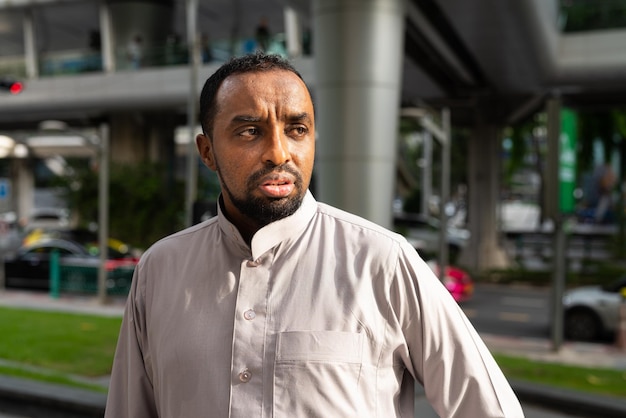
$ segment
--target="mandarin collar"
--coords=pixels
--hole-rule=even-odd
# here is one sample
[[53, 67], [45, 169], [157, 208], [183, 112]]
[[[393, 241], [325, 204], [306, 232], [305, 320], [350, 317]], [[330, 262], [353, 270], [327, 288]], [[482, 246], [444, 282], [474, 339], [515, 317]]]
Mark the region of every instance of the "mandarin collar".
[[247, 245], [238, 230], [236, 226], [229, 221], [222, 210], [221, 204], [218, 204], [218, 222], [221, 230], [225, 234], [241, 248], [252, 255], [252, 259], [255, 260], [270, 249], [283, 241], [292, 237], [300, 233], [312, 218], [317, 210], [317, 202], [309, 190], [307, 190], [301, 205], [295, 213], [287, 217], [271, 223], [257, 231], [252, 238], [251, 243], [251, 248]]

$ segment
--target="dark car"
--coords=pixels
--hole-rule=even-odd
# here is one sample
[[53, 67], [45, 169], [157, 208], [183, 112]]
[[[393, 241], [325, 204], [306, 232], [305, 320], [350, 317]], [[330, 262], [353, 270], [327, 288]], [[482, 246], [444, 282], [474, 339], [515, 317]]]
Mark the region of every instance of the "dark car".
[[[52, 251], [57, 251], [59, 255], [59, 271], [61, 285], [68, 289], [75, 290], [92, 291], [96, 288], [100, 259], [97, 255], [93, 255], [86, 247], [73, 241], [61, 239], [42, 239], [30, 245], [24, 246], [18, 249], [15, 255], [4, 258], [6, 288], [22, 288], [46, 290], [50, 290], [51, 262]], [[114, 288], [122, 285], [128, 288], [137, 259], [107, 259], [105, 266], [107, 273], [107, 288]]]
[[[96, 232], [82, 228], [65, 229], [49, 228], [37, 228], [30, 231], [23, 239], [23, 245], [31, 245], [41, 240], [45, 240], [56, 239], [72, 241], [83, 246], [93, 255], [98, 255], [99, 251], [98, 241], [99, 237]], [[109, 238], [107, 243], [108, 259], [120, 259], [137, 258], [135, 249], [123, 242], [113, 238]]]

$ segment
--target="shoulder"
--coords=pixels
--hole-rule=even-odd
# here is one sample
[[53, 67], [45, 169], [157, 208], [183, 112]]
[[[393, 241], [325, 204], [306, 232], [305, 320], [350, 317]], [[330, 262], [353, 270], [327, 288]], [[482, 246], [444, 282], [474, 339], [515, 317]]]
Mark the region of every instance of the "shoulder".
[[161, 260], [165, 257], [170, 259], [178, 256], [182, 253], [189, 253], [190, 251], [199, 250], [206, 247], [207, 242], [215, 241], [219, 230], [219, 226], [216, 217], [210, 219], [177, 232], [162, 238], [154, 243], [143, 255], [140, 263], [152, 259]]
[[357, 234], [364, 237], [368, 237], [372, 240], [387, 244], [408, 245], [406, 238], [400, 234], [355, 214], [340, 209], [321, 202], [317, 202], [317, 217], [319, 222], [327, 224], [331, 224], [335, 227], [346, 232]]

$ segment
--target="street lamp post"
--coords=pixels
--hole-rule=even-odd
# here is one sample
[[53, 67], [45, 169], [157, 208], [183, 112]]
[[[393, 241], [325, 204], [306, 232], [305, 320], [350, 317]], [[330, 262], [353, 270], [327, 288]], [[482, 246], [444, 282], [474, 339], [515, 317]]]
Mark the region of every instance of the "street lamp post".
[[438, 261], [439, 273], [439, 279], [443, 281], [445, 278], [445, 269], [449, 259], [447, 240], [447, 236], [448, 216], [446, 211], [446, 207], [450, 196], [450, 158], [451, 136], [450, 113], [449, 108], [444, 108], [441, 112], [441, 125], [437, 124], [433, 119], [433, 112], [429, 110], [421, 108], [405, 108], [401, 110], [401, 116], [415, 119], [426, 132], [434, 137], [442, 146], [442, 160], [440, 200], [439, 207], [440, 216], [439, 247]]
[[109, 221], [109, 145], [109, 126], [103, 123], [100, 128], [99, 165], [99, 209], [98, 213], [99, 221], [98, 232], [99, 252], [100, 260], [98, 274], [98, 300], [100, 304], [107, 304], [107, 274], [106, 265], [108, 249]]
[[196, 95], [200, 56], [199, 45], [199, 41], [197, 33], [197, 18], [198, 0], [187, 0], [187, 25], [188, 31], [187, 36], [189, 48], [190, 90], [189, 90], [187, 109], [189, 135], [189, 139], [187, 151], [187, 168], [186, 197], [185, 202], [186, 226], [191, 226], [193, 223], [193, 204], [197, 197], [197, 177], [198, 175], [197, 156], [195, 145], [194, 130], [197, 125], [196, 117], [197, 111], [197, 104]]

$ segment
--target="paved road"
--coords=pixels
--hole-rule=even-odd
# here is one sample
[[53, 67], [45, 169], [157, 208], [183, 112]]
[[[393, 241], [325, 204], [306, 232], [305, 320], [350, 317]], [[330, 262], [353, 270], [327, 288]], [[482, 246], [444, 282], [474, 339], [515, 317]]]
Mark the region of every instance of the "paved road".
[[[523, 403], [522, 405], [526, 418], [557, 418], [576, 417], [580, 418], [585, 417], [580, 415], [570, 415], [549, 410], [545, 408]], [[416, 392], [416, 405], [415, 418], [438, 418], [438, 415], [434, 411], [424, 396], [420, 387]]]
[[500, 286], [488, 285], [477, 283], [473, 298], [460, 304], [463, 310], [479, 333], [510, 336], [518, 338], [522, 337], [531, 338], [549, 338], [550, 332], [550, 291], [546, 288], [539, 288], [515, 286]]

